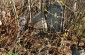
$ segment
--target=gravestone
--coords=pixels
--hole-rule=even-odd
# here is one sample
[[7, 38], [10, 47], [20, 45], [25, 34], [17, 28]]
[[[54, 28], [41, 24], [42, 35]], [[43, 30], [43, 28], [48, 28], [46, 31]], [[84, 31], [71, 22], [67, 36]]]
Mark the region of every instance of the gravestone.
[[[35, 16], [32, 20], [34, 26], [35, 26], [40, 29], [44, 29], [44, 28], [49, 30], [47, 31], [57, 32], [61, 31], [63, 27], [62, 25], [63, 19], [62, 15], [63, 17], [63, 13], [62, 6], [58, 3], [54, 3], [56, 4], [50, 4], [50, 6], [47, 12], [47, 18], [46, 16], [47, 20], [45, 18], [44, 12], [40, 12], [36, 15]], [[43, 27], [42, 26], [46, 24], [47, 22], [47, 28]], [[42, 17], [43, 18], [45, 22], [44, 23], [43, 25], [42, 21]]]

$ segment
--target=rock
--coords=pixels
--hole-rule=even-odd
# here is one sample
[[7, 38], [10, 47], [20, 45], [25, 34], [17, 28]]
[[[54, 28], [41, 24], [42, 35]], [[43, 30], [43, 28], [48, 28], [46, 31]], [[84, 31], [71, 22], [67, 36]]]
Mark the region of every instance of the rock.
[[2, 21], [0, 19], [0, 27], [2, 25]]
[[19, 29], [19, 33], [22, 34], [23, 34], [24, 31], [28, 28], [26, 24], [27, 24], [27, 19], [23, 17], [22, 16], [19, 20], [19, 25], [20, 25]]
[[19, 20], [19, 24], [22, 26], [26, 24], [27, 23], [27, 19], [23, 17], [22, 16]]
[[85, 55], [85, 51], [83, 50], [81, 50], [79, 51], [80, 55]]
[[75, 44], [74, 43], [71, 47], [72, 55], [81, 55], [82, 54], [81, 50], [80, 53], [77, 48], [77, 45]]
[[2, 16], [5, 17], [6, 13], [6, 11], [2, 11]]

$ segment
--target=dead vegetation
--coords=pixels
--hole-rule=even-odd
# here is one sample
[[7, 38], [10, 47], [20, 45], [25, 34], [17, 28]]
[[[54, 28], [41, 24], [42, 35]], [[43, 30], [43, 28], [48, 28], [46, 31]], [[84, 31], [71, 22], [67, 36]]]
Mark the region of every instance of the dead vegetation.
[[[78, 48], [77, 50], [81, 50], [81, 49], [85, 50], [85, 24], [84, 26], [85, 20], [85, 13], [84, 8], [85, 8], [84, 4], [85, 4], [84, 0], [81, 1], [81, 4], [80, 1], [77, 1], [77, 5], [78, 3], [76, 10], [78, 11], [73, 11], [73, 5], [75, 2], [71, 0], [64, 0], [66, 1], [60, 0], [62, 5], [63, 5], [64, 11], [64, 20], [63, 24], [64, 24], [63, 32], [58, 32], [52, 33], [44, 32], [43, 33], [41, 29], [39, 29], [32, 24], [31, 19], [33, 19], [34, 16], [39, 12], [45, 12], [43, 11], [47, 8], [44, 7], [45, 1], [39, 0], [21, 0], [23, 1], [19, 0], [1, 0], [0, 3], [0, 19], [2, 22], [2, 24], [0, 24], [0, 55], [10, 55], [14, 54], [19, 55], [72, 55], [71, 46], [74, 44], [76, 44]], [[27, 24], [25, 24], [28, 28], [26, 30], [22, 31], [22, 35], [18, 34], [19, 32], [20, 25], [19, 22], [19, 18], [22, 17], [23, 17], [27, 19]], [[51, 3], [55, 3], [53, 1], [55, 0], [52, 0]]]

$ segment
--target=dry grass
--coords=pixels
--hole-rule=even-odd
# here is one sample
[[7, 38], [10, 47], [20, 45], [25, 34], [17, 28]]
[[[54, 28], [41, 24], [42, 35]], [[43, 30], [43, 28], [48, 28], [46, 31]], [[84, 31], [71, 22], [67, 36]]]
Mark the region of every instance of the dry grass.
[[[23, 32], [23, 35], [21, 35], [17, 36], [18, 31], [19, 27], [18, 19], [21, 17], [24, 17], [28, 19], [28, 23], [27, 26], [31, 24], [29, 24], [30, 17], [29, 13], [30, 11], [28, 5], [29, 5], [28, 3], [24, 4], [27, 0], [21, 0], [23, 1], [19, 0], [15, 1], [16, 0], [1, 0], [0, 3], [0, 21], [1, 19], [3, 23], [4, 24], [0, 25], [0, 55], [6, 55], [10, 53], [10, 51], [13, 51], [19, 53], [19, 55], [72, 55], [71, 53], [70, 46], [74, 43], [78, 44], [77, 43], [77, 42], [82, 40], [77, 39], [77, 37], [82, 35], [85, 31], [83, 30], [81, 30], [77, 29], [75, 25], [79, 25], [78, 24], [80, 25], [82, 20], [79, 18], [82, 18], [84, 15], [84, 13], [82, 13], [82, 17], [80, 16], [76, 17], [79, 19], [75, 22], [70, 23], [72, 22], [69, 22], [70, 21], [67, 19], [65, 19], [65, 23], [67, 27], [68, 31], [61, 32], [57, 33], [44, 33], [42, 38], [41, 36], [40, 38], [40, 35], [36, 33], [40, 32], [39, 31], [35, 29], [34, 28], [32, 25], [27, 30]], [[37, 3], [36, 1], [38, 0], [33, 0], [32, 2], [33, 6], [34, 6], [34, 5], [38, 7], [38, 12], [42, 9], [39, 9], [38, 1]], [[65, 11], [66, 13], [65, 18], [70, 18], [67, 16], [72, 15], [70, 11], [69, 13], [67, 8]], [[37, 14], [35, 10], [31, 11], [32, 12], [32, 16], [33, 18], [35, 14]], [[80, 42], [80, 43], [82, 46], [84, 45], [85, 47], [85, 43]], [[3, 11], [6, 13], [2, 14], [2, 12]], [[80, 9], [78, 12], [79, 14]], [[78, 22], [79, 20], [80, 24]], [[81, 39], [85, 40], [82, 38], [81, 38]], [[33, 8], [35, 7], [31, 7]], [[69, 23], [68, 25], [68, 21]]]

